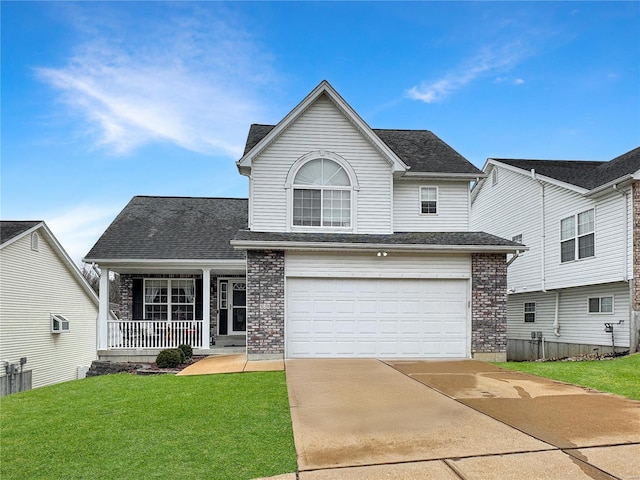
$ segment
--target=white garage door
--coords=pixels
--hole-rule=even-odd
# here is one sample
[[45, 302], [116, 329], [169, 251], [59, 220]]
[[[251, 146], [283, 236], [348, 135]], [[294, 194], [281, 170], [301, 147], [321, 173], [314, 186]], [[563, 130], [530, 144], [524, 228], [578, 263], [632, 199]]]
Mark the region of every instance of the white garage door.
[[388, 357], [459, 358], [468, 356], [467, 301], [468, 281], [464, 280], [315, 278], [287, 278], [286, 340], [288, 357]]

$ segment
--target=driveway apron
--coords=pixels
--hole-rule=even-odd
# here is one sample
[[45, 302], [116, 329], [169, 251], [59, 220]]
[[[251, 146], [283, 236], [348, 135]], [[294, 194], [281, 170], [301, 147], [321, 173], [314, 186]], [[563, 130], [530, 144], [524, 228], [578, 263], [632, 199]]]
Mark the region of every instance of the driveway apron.
[[[640, 403], [555, 382], [546, 384], [475, 361], [447, 362], [398, 361], [385, 363], [374, 359], [298, 359], [286, 361], [287, 380], [300, 480], [331, 478], [375, 479], [428, 478], [536, 478], [597, 479], [624, 478], [640, 480], [633, 472], [640, 456], [640, 429], [637, 423]], [[580, 398], [594, 395], [605, 398], [601, 405], [609, 415], [605, 420], [587, 418], [592, 428], [581, 426], [586, 419], [575, 412], [568, 418], [551, 422], [551, 417], [571, 411], [557, 397], [565, 397], [569, 403], [579, 401], [578, 408], [597, 408], [598, 403]], [[520, 404], [526, 409], [535, 408], [522, 418], [515, 403], [507, 408], [508, 400], [529, 402]], [[530, 400], [544, 397], [557, 399], [538, 406]], [[547, 421], [542, 414], [551, 410]], [[611, 454], [619, 460], [611, 462]]]

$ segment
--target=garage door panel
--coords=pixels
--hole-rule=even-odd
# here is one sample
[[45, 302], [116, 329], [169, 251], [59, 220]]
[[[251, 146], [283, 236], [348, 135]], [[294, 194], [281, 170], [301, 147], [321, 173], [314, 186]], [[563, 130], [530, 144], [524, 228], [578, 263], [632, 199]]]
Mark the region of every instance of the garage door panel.
[[292, 357], [350, 357], [467, 357], [467, 297], [468, 281], [464, 280], [313, 278], [287, 278], [287, 356]]

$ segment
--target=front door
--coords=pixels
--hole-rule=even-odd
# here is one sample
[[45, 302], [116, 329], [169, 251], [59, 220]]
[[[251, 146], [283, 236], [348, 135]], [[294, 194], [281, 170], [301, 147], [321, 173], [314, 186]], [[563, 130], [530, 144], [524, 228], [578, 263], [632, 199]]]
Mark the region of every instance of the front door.
[[246, 334], [246, 281], [243, 277], [242, 279], [221, 279], [219, 283], [219, 292], [218, 301], [219, 311], [218, 334], [223, 335]]

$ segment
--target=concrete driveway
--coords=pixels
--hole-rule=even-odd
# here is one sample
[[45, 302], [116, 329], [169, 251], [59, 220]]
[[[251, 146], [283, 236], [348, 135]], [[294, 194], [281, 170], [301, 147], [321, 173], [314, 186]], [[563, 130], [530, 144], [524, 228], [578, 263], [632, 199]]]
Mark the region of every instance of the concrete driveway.
[[303, 359], [286, 361], [287, 378], [300, 480], [341, 479], [527, 479], [617, 479], [640, 480], [640, 403], [620, 397], [505, 370], [478, 361], [381, 361], [373, 359]]

